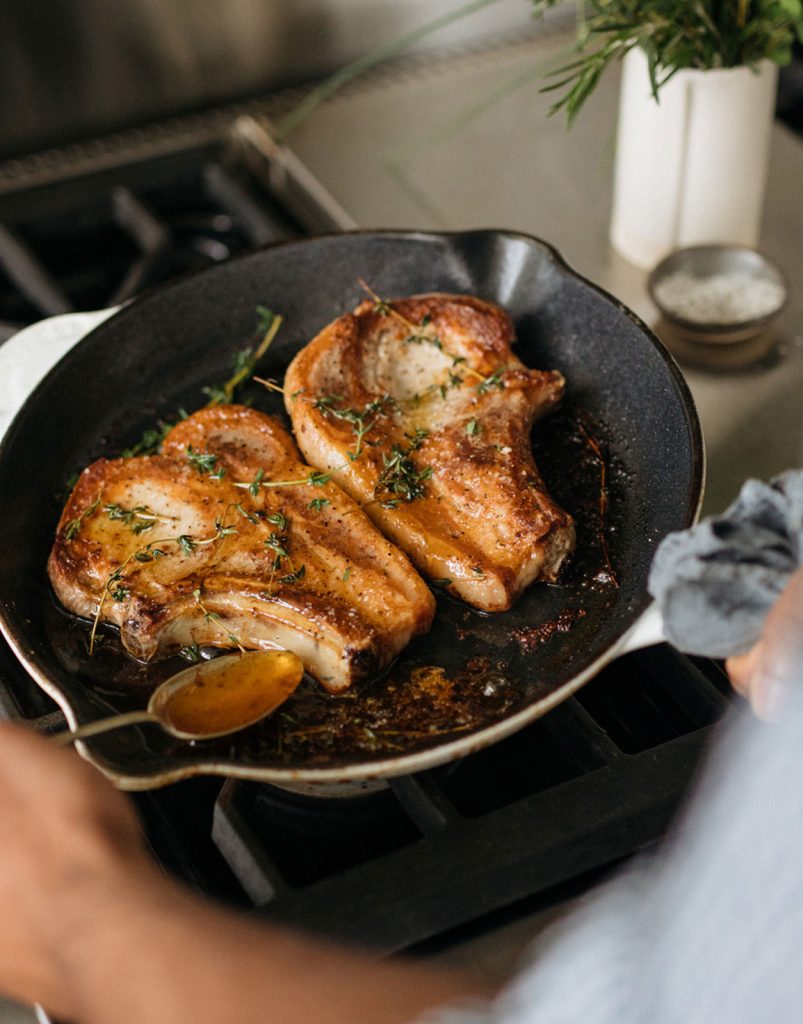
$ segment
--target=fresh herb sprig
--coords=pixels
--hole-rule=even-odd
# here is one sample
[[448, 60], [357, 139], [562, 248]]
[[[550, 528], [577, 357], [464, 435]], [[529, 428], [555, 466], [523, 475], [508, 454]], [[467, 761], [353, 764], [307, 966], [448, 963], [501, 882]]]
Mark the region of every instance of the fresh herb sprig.
[[186, 558], [198, 548], [211, 545], [230, 535], [238, 533], [236, 527], [224, 525], [228, 508], [223, 517], [215, 519], [215, 533], [209, 537], [198, 539], [186, 534], [153, 540], [143, 547], [132, 551], [106, 579], [94, 616], [89, 637], [89, 656], [93, 656], [97, 632], [103, 607], [107, 598], [111, 597], [115, 603], [120, 603], [128, 599], [131, 590], [123, 581], [127, 578], [126, 570], [134, 561], [144, 564], [166, 556], [165, 546], [175, 544]]
[[362, 455], [364, 439], [380, 418], [386, 415], [389, 410], [395, 408], [396, 402], [390, 395], [386, 394], [370, 401], [361, 409], [342, 406], [343, 396], [332, 394], [326, 394], [318, 397], [313, 403], [313, 407], [326, 415], [346, 422], [351, 425], [355, 435], [355, 449], [346, 453], [350, 461], [355, 461]]
[[148, 505], [138, 505], [128, 509], [115, 503], [107, 503], [102, 507], [111, 521], [122, 521], [136, 536], [154, 528], [155, 524], [160, 521], [175, 520], [173, 516], [154, 513]]
[[203, 476], [207, 476], [218, 480], [225, 475], [225, 471], [222, 467], [212, 472], [217, 465], [217, 456], [210, 452], [197, 452], [194, 448], [192, 444], [188, 444], [186, 452], [186, 461]]
[[71, 542], [80, 531], [85, 521], [96, 511], [100, 504], [101, 498], [100, 492], [91, 503], [76, 517], [67, 523], [64, 530], [64, 539]]
[[[746, 65], [752, 67], [765, 58], [784, 65], [790, 61], [795, 38], [803, 41], [803, 5], [797, 0], [684, 0], [587, 0], [578, 27], [575, 50], [579, 57], [549, 73], [554, 80], [541, 91], [565, 90], [550, 112], [565, 109], [568, 122], [572, 122], [608, 67], [636, 46], [646, 54], [653, 93], [657, 100], [661, 89], [679, 70], [691, 68], [702, 70]], [[531, 0], [537, 14], [554, 5], [557, 0]]]
[[240, 653], [246, 653], [246, 649], [237, 636], [223, 624], [223, 620], [218, 613], [209, 611], [202, 598], [202, 593], [200, 588], [196, 588], [193, 592], [193, 596], [196, 603], [203, 614], [205, 621], [213, 624], [218, 627], [231, 642], [239, 649]]
[[384, 467], [377, 480], [374, 489], [374, 497], [384, 508], [395, 509], [402, 503], [408, 503], [424, 496], [426, 492], [424, 484], [433, 475], [433, 467], [429, 466], [419, 469], [412, 458], [412, 454], [420, 448], [429, 432], [423, 429], [416, 429], [412, 435], [407, 435], [408, 446], [393, 445], [389, 454], [383, 454]]
[[254, 497], [259, 492], [259, 488], [276, 488], [292, 486], [323, 486], [330, 482], [334, 471], [326, 473], [318, 471], [311, 471], [306, 477], [294, 479], [278, 480], [264, 480], [264, 470], [259, 469], [251, 482], [239, 481], [234, 482], [233, 487], [248, 490]]
[[154, 454], [158, 452], [167, 435], [174, 425], [166, 421], [159, 421], [157, 427], [145, 429], [139, 440], [130, 447], [122, 450], [120, 454], [121, 458], [129, 458]]
[[235, 359], [231, 377], [223, 384], [202, 389], [209, 399], [206, 407], [231, 403], [236, 389], [253, 375], [256, 367], [269, 348], [280, 328], [284, 318], [263, 306], [256, 306], [259, 319], [259, 329], [263, 334], [262, 340], [256, 349], [247, 348], [239, 352]]
[[[358, 278], [358, 282], [374, 301], [374, 308], [379, 314], [391, 316], [407, 328], [410, 333], [404, 340], [409, 344], [431, 344], [445, 355], [451, 358], [453, 368], [459, 366], [470, 376], [479, 382], [478, 387], [490, 379], [469, 365], [465, 357], [460, 356], [446, 348], [440, 338], [431, 327], [431, 321], [429, 317], [425, 316], [420, 324], [416, 325], [397, 310], [392, 303], [380, 297], [362, 278]], [[449, 379], [455, 378], [457, 382], [462, 383], [462, 379], [459, 374], [452, 372]], [[438, 385], [442, 397], [445, 397], [445, 385]]]

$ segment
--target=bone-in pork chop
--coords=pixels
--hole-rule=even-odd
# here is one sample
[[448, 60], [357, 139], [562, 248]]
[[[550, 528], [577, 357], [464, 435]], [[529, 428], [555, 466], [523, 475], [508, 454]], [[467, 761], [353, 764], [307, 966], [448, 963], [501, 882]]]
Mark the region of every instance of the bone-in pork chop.
[[388, 538], [405, 550], [419, 569], [471, 605], [489, 611], [505, 610], [534, 580], [553, 581], [574, 544], [573, 520], [548, 495], [531, 453], [531, 423], [561, 400], [565, 382], [560, 372], [528, 370], [510, 350], [515, 333], [510, 319], [500, 307], [466, 296], [431, 294], [392, 301], [367, 301], [329, 325], [292, 361], [285, 378], [285, 400], [301, 451], [312, 464], [331, 475], [361, 505]]
[[308, 670], [329, 690], [338, 691], [386, 666], [415, 634], [430, 628], [435, 600], [404, 554], [388, 542], [341, 489], [301, 461], [290, 435], [275, 419], [241, 406], [225, 405], [204, 409], [172, 428], [158, 456], [96, 461], [83, 472], [64, 509], [49, 562], [49, 574], [58, 597], [68, 609], [86, 618], [117, 624], [124, 647], [137, 659], [146, 660], [205, 645], [252, 648], [277, 646], [297, 652]]

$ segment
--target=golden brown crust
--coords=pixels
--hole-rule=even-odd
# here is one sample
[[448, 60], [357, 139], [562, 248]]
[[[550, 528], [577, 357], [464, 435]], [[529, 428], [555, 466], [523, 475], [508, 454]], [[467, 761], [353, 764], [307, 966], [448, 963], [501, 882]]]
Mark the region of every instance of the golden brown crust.
[[[103, 598], [100, 619], [120, 626], [122, 643], [136, 657], [145, 660], [166, 655], [191, 642], [231, 647], [233, 635], [246, 647], [277, 645], [296, 650], [309, 670], [333, 691], [386, 666], [415, 633], [428, 630], [434, 613], [433, 596], [402, 553], [381, 536], [349, 497], [331, 482], [316, 487], [304, 482], [274, 488], [261, 485], [268, 481], [306, 481], [313, 470], [301, 461], [290, 436], [277, 420], [241, 406], [219, 406], [200, 411], [175, 427], [166, 438], [161, 455], [131, 459], [99, 460], [83, 472], [62, 513], [48, 567], [55, 592], [70, 610], [91, 619], [113, 573], [123, 571]], [[142, 517], [126, 522], [109, 514], [111, 506], [160, 516], [142, 533], [132, 529], [149, 523]], [[212, 456], [215, 462], [205, 472], [189, 456]], [[83, 516], [79, 529], [70, 537], [69, 524]], [[177, 540], [190, 537], [192, 549]], [[248, 488], [262, 472], [262, 482]]]
[[[362, 504], [383, 533], [408, 553], [416, 566], [432, 578], [450, 580], [449, 590], [483, 610], [505, 610], [532, 580], [554, 580], [575, 542], [572, 518], [552, 501], [545, 489], [529, 448], [532, 422], [559, 402], [566, 384], [560, 372], [528, 370], [510, 350], [515, 333], [508, 315], [499, 307], [472, 297], [434, 294], [394, 300], [391, 313], [369, 301], [330, 324], [293, 360], [285, 379], [286, 402], [300, 448], [311, 463], [332, 473], [340, 485]], [[410, 449], [410, 438], [423, 429], [428, 432], [408, 457], [418, 473], [429, 474], [421, 496], [386, 507], [391, 496], [378, 488], [389, 452]], [[354, 423], [333, 413], [331, 408], [360, 410], [386, 393], [392, 397], [374, 421], [356, 460]], [[319, 405], [321, 396], [338, 396], [328, 407]]]

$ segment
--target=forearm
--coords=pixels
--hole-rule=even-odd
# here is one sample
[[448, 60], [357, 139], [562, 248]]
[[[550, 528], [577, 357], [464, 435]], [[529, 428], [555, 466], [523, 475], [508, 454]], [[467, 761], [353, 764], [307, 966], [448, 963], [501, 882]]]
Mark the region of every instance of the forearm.
[[463, 977], [430, 970], [419, 964], [398, 960], [377, 963], [367, 956], [325, 945], [208, 904], [166, 881], [147, 875], [122, 894], [118, 894], [85, 919], [80, 937], [70, 942], [64, 965], [65, 988], [63, 1005], [53, 1008], [82, 1024], [136, 1024], [146, 1019], [152, 1024], [255, 1022], [275, 1024], [310, 1024], [313, 1020], [333, 1024], [398, 1024], [411, 1020], [425, 1008], [477, 993]]

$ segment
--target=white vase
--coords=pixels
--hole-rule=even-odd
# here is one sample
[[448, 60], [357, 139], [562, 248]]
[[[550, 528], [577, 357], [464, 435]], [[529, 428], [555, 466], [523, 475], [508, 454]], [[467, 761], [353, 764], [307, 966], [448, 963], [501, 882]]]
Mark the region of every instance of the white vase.
[[652, 96], [645, 53], [636, 47], [623, 60], [610, 240], [614, 248], [630, 262], [647, 269], [677, 247], [713, 242], [757, 246], [767, 174], [778, 65], [765, 59], [755, 71], [746, 66], [723, 69], [678, 71], [660, 90], [658, 103]]

